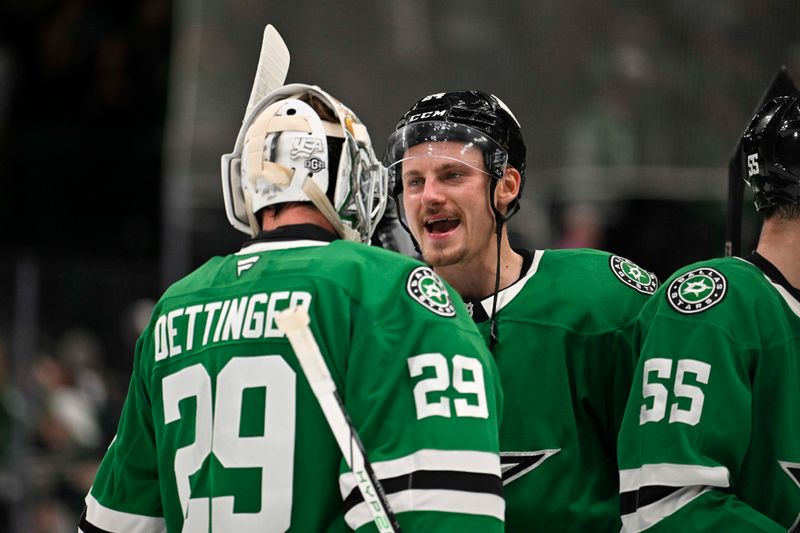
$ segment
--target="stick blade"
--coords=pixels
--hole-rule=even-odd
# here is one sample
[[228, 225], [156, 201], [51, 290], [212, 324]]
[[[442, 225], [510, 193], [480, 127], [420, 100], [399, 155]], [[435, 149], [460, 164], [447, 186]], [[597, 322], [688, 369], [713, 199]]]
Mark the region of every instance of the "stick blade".
[[283, 86], [288, 73], [290, 58], [289, 50], [282, 38], [273, 25], [269, 24], [265, 27], [257, 70], [247, 107], [247, 114], [258, 101], [271, 92]]
[[775, 74], [763, 95], [758, 106], [754, 110], [753, 114], [759, 110], [761, 106], [769, 100], [776, 97], [790, 95], [798, 90], [786, 66], [782, 65]]

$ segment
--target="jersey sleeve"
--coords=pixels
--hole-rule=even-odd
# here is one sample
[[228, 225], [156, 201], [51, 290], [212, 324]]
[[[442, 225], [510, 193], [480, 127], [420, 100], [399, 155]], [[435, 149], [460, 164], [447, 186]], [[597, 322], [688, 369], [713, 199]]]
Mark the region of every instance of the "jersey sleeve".
[[93, 484], [85, 500], [86, 506], [80, 520], [80, 530], [85, 533], [120, 531], [134, 531], [144, 533], [157, 533], [166, 532], [166, 524], [163, 516], [152, 418], [149, 397], [145, 383], [139, 370], [146, 331], [137, 342], [134, 369], [116, 435], [103, 457]]
[[736, 341], [729, 328], [723, 306], [701, 312], [680, 312], [670, 307], [668, 291], [661, 290], [649, 302], [640, 318], [642, 325], [641, 351], [619, 437], [618, 451], [623, 529], [628, 532], [709, 531], [751, 532], [784, 531], [779, 525], [744, 503], [727, 490], [739, 470], [751, 439], [750, 422], [752, 414], [750, 376], [755, 350]]
[[[345, 402], [363, 441], [374, 469], [403, 528], [409, 531], [470, 532], [503, 531], [504, 506], [498, 449], [498, 430], [501, 401], [497, 371], [486, 346], [457, 294], [450, 292], [437, 295], [437, 306], [403, 294], [393, 302], [394, 311], [379, 319], [353, 344], [348, 362], [345, 389]], [[348, 526], [358, 530], [372, 530], [371, 517], [352, 476], [343, 465], [339, 482]]]

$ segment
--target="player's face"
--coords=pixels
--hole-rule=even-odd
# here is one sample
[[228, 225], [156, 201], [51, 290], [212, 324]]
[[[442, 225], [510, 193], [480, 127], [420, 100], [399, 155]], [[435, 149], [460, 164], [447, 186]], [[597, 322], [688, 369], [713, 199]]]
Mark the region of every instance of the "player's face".
[[484, 255], [492, 244], [494, 233], [494, 220], [488, 198], [488, 185], [490, 177], [485, 172], [482, 152], [476, 147], [465, 147], [464, 143], [454, 142], [432, 142], [414, 145], [406, 151], [402, 165], [403, 197], [403, 206], [411, 231], [421, 247], [424, 260], [434, 267], [442, 267], [469, 261]]

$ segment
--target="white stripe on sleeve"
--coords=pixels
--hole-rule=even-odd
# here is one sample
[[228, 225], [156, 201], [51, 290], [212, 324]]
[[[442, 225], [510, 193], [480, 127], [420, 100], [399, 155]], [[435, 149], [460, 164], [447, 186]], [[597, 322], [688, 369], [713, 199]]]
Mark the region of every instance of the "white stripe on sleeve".
[[723, 488], [729, 486], [729, 473], [727, 468], [723, 466], [712, 467], [695, 465], [662, 463], [658, 464], [645, 464], [639, 468], [620, 470], [620, 493], [636, 491], [645, 486], [659, 486], [682, 487], [696, 485], [706, 485]]
[[85, 500], [87, 508], [86, 511], [86, 521], [99, 528], [109, 531], [124, 531], [127, 533], [166, 533], [166, 524], [163, 517], [156, 517], [133, 514], [115, 510], [105, 507], [98, 502], [90, 493]]

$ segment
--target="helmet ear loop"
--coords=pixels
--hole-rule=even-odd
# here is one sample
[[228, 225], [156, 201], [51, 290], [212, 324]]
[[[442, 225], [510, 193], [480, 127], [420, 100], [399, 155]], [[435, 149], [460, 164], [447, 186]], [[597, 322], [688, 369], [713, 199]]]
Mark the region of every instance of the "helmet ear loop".
[[253, 202], [252, 201], [252, 196], [249, 191], [244, 193], [244, 197], [246, 209], [246, 213], [251, 232], [251, 237], [256, 237], [260, 231], [261, 231], [262, 227], [252, 209]]

